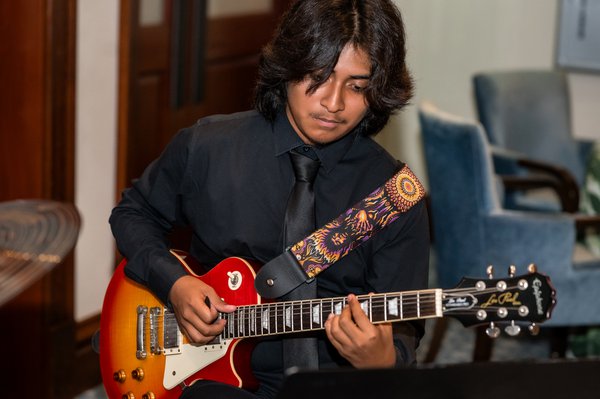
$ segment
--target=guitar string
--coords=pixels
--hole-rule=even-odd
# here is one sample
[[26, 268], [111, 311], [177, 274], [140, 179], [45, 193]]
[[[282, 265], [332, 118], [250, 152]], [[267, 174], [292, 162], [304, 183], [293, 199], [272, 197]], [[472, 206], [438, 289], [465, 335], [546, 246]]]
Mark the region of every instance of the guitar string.
[[[378, 294], [358, 296], [359, 301], [370, 302], [369, 306], [371, 313], [370, 317], [377, 316], [380, 312], [384, 313], [383, 319], [376, 318], [374, 322], [403, 320], [420, 317], [419, 313], [423, 313], [427, 316], [429, 311], [434, 311], [430, 316], [435, 316], [435, 306], [429, 307], [437, 301], [430, 299], [435, 293], [422, 292], [408, 292], [384, 294]], [[270, 327], [271, 323], [290, 319], [294, 322], [308, 316], [310, 327], [305, 330], [315, 329], [311, 326], [315, 324], [319, 326], [324, 322], [314, 323], [312, 318], [313, 314], [312, 307], [319, 306], [328, 308], [324, 311], [320, 309], [320, 313], [327, 313], [341, 303], [342, 307], [347, 305], [346, 297], [332, 298], [278, 303], [243, 305], [239, 307], [249, 310], [269, 311], [268, 322]], [[240, 317], [236, 317], [236, 313], [220, 315], [238, 324], [238, 331], [240, 324], [245, 332], [247, 326], [252, 332], [252, 326], [257, 324], [256, 316], [252, 317], [248, 312], [242, 312]], [[394, 316], [387, 317], [386, 313], [388, 304], [381, 302], [394, 298], [402, 300], [402, 311], [409, 315], [413, 314], [413, 317]], [[472, 291], [472, 288], [458, 288], [443, 291], [448, 294]], [[494, 286], [474, 293], [478, 295], [498, 291]], [[284, 311], [291, 306], [291, 315], [284, 316]], [[464, 310], [452, 310], [453, 314], [464, 314]], [[165, 323], [171, 327], [177, 320], [169, 320]], [[488, 306], [488, 310], [495, 310], [500, 307]], [[291, 332], [300, 331], [291, 327], [287, 327]], [[282, 326], [282, 333], [286, 331], [286, 326]], [[312, 308], [304, 310], [306, 304]], [[512, 286], [505, 289], [509, 290], [517, 286]], [[279, 309], [282, 315], [276, 315]], [[271, 310], [275, 310], [275, 314], [272, 314]], [[409, 299], [413, 298], [414, 302]]]
[[[298, 311], [294, 305], [302, 304], [300, 305], [308, 304], [312, 305], [315, 301], [321, 305], [328, 305], [324, 312], [321, 308], [320, 313], [328, 314], [332, 307], [336, 307], [331, 303], [337, 299], [339, 303], [346, 304], [345, 297], [340, 298], [309, 300], [293, 302], [277, 303], [266, 304], [269, 310], [274, 310], [275, 314], [269, 311], [268, 330], [273, 323], [276, 333], [295, 332], [314, 329], [320, 329], [323, 322], [321, 317], [318, 323], [311, 322], [312, 310], [308, 309], [305, 311], [302, 305]], [[427, 306], [433, 302], [424, 299], [432, 296], [428, 293], [421, 293], [417, 294], [413, 294], [413, 298], [418, 299], [414, 302], [408, 301], [403, 301], [403, 311], [410, 315], [412, 311], [412, 317], [405, 317], [399, 316], [386, 318], [385, 312], [387, 304], [380, 300], [395, 295], [385, 294], [358, 297], [364, 299], [368, 302], [369, 298], [373, 299], [369, 305], [372, 317], [383, 310], [384, 314], [383, 319], [376, 318], [375, 322], [384, 321], [393, 321], [404, 320], [412, 318], [423, 318], [428, 317], [427, 312], [435, 309]], [[259, 335], [264, 335], [259, 331], [251, 327], [257, 324], [256, 318], [245, 314], [237, 319], [238, 329], [234, 329], [234, 332], [239, 332], [239, 326], [242, 325], [242, 332], [249, 331]], [[308, 317], [311, 327], [298, 329], [293, 326], [282, 326], [280, 332], [277, 323], [285, 320], [294, 322], [301, 321], [303, 317]], [[453, 314], [473, 314], [473, 308], [464, 310], [460, 309], [452, 310]], [[494, 287], [487, 290], [478, 291], [477, 294], [498, 291]], [[489, 306], [485, 309], [492, 311], [502, 308], [502, 306]], [[291, 315], [284, 315], [284, 311], [291, 306]], [[266, 305], [264, 304], [259, 304], [257, 305], [248, 305], [260, 308]], [[435, 311], [428, 316], [435, 317]], [[419, 315], [419, 313], [425, 314], [425, 316]], [[317, 324], [317, 328], [312, 326]], [[279, 310], [280, 314], [276, 314]]]
[[[256, 309], [253, 317], [246, 312], [241, 312], [242, 316], [236, 318], [234, 314], [226, 314], [231, 316], [228, 321], [234, 324], [231, 329], [226, 331], [227, 335], [233, 334], [234, 336], [243, 335], [258, 336], [279, 333], [306, 331], [321, 329], [324, 321], [321, 316], [318, 323], [312, 322], [313, 313], [311, 309], [307, 309], [303, 308], [296, 311], [292, 311], [292, 315], [289, 317], [284, 316], [284, 312], [288, 303], [274, 303], [268, 304], [246, 305], [248, 310], [252, 307], [261, 308], [268, 307], [268, 320], [264, 320], [262, 316], [260, 322], [257, 320]], [[419, 310], [417, 301], [410, 303], [403, 304], [403, 312], [412, 316], [401, 317], [400, 315], [376, 320], [374, 322], [397, 321], [418, 318], [419, 313], [426, 314], [420, 318], [431, 317], [435, 317], [435, 301], [430, 301], [422, 300]], [[279, 323], [288, 320], [294, 319], [294, 324], [298, 324], [301, 318], [308, 318], [310, 327], [306, 328], [295, 328], [283, 325], [279, 328]], [[371, 306], [371, 314], [381, 314], [385, 309], [387, 304], [376, 304]], [[328, 309], [324, 312], [320, 310], [319, 315], [328, 314], [330, 309], [331, 299], [325, 300]], [[310, 299], [308, 301], [299, 301], [300, 302], [310, 303]], [[261, 326], [261, 328], [253, 328], [251, 327]], [[267, 329], [263, 326], [267, 323]]]

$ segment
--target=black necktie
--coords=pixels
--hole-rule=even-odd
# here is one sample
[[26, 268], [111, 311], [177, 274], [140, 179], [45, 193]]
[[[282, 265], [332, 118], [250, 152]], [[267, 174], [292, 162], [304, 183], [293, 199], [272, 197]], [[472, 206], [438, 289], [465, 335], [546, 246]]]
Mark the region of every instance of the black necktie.
[[[319, 169], [319, 161], [292, 151], [290, 157], [296, 178], [296, 182], [289, 199], [286, 211], [284, 229], [284, 243], [286, 247], [299, 241], [315, 230], [315, 216], [313, 183]], [[318, 369], [318, 355], [316, 338], [283, 338], [283, 360], [284, 370], [294, 367]], [[296, 300], [316, 298], [316, 290], [317, 284], [315, 280], [309, 284], [303, 284], [285, 296], [283, 300]]]

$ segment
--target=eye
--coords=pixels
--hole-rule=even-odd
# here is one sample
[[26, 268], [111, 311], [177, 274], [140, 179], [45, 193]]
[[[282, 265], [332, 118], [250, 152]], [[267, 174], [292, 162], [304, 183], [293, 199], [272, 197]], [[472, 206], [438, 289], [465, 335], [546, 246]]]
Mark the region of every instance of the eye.
[[323, 83], [326, 79], [326, 76], [320, 73], [313, 73], [309, 75], [309, 79], [315, 84], [319, 84]]
[[355, 92], [358, 93], [362, 93], [366, 90], [366, 86], [354, 83], [353, 83], [351, 84], [350, 85], [350, 89]]

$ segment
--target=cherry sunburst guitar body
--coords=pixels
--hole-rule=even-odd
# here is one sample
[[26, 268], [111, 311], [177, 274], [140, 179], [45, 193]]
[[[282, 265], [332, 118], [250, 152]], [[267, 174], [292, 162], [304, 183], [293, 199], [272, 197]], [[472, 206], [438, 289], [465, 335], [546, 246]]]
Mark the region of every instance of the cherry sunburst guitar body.
[[[124, 273], [125, 260], [117, 268], [106, 292], [101, 316], [100, 339], [100, 366], [104, 386], [109, 398], [171, 399], [179, 397], [183, 389], [200, 379], [214, 380], [236, 386], [251, 389], [257, 386], [250, 368], [250, 358], [254, 339], [244, 339], [324, 329], [328, 314], [339, 314], [347, 304], [347, 297], [309, 299], [305, 300], [263, 303], [254, 286], [256, 265], [240, 258], [227, 258], [204, 275], [196, 274], [198, 264], [181, 252], [172, 252], [188, 272], [214, 288], [224, 301], [237, 307], [232, 313], [220, 313], [218, 317], [227, 320], [223, 332], [211, 343], [200, 345], [188, 342], [179, 329], [173, 311], [169, 309], [145, 287], [127, 278]], [[508, 324], [504, 330], [510, 335], [517, 335], [521, 328], [515, 323], [531, 323], [530, 330], [537, 330], [536, 324], [549, 318], [555, 303], [555, 291], [548, 277], [537, 272], [536, 267], [530, 266], [528, 274], [500, 279], [487, 278], [483, 279], [463, 278], [454, 289], [431, 289], [363, 295], [357, 297], [362, 309], [372, 323], [393, 322], [452, 316], [468, 327], [489, 323], [490, 332], [499, 333], [498, 324]]]
[[[102, 377], [108, 398], [134, 397], [139, 398], [178, 398], [182, 391], [180, 383], [172, 385], [179, 380], [188, 385], [199, 379], [215, 380], [239, 387], [252, 388], [257, 384], [249, 367], [253, 340], [232, 339], [213, 345], [191, 345], [181, 334], [175, 353], [167, 353], [167, 348], [154, 353], [144, 348], [145, 356], [138, 351], [140, 333], [144, 334], [146, 344], [150, 339], [150, 333], [146, 322], [142, 333], [137, 330], [143, 317], [148, 318], [153, 309], [157, 309], [164, 315], [164, 305], [146, 287], [127, 278], [124, 273], [125, 260], [116, 269], [106, 293], [101, 316], [100, 359]], [[254, 264], [240, 258], [228, 258], [206, 274], [199, 276], [192, 269], [194, 262], [183, 255], [177, 255], [190, 274], [194, 275], [215, 289], [227, 303], [238, 305], [248, 305], [260, 303], [260, 297], [254, 289]], [[159, 316], [155, 323], [163, 323], [164, 316]]]

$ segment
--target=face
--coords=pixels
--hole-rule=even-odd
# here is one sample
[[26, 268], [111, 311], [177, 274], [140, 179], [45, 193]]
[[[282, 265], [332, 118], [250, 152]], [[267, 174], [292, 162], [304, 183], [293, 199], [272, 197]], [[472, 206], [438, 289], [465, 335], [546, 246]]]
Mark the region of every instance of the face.
[[368, 85], [371, 66], [369, 59], [365, 52], [351, 45], [347, 45], [340, 54], [338, 62], [329, 78], [313, 92], [307, 92], [313, 81], [309, 75], [301, 82], [288, 84], [287, 92], [288, 98], [286, 112], [291, 124], [304, 143], [311, 145], [321, 145], [333, 142], [343, 137], [359, 124], [368, 110], [368, 106], [364, 93], [365, 89]]

